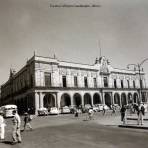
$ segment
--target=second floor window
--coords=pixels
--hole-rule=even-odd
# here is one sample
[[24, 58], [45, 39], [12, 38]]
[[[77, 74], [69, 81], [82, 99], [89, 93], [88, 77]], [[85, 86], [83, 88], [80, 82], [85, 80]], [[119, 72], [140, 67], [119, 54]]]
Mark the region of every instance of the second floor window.
[[96, 78], [93, 78], [94, 84], [94, 88], [97, 88], [97, 83]]
[[133, 88], [136, 88], [135, 81], [133, 81]]
[[[30, 75], [30, 87], [32, 88], [34, 85], [33, 79], [33, 75]], [[19, 85], [19, 84], [18, 83], [18, 85]], [[18, 87], [19, 89], [19, 86]]]
[[74, 87], [78, 87], [78, 85], [77, 76], [74, 76]]
[[144, 81], [140, 80], [140, 88], [143, 88], [143, 82]]
[[123, 81], [122, 79], [121, 82], [121, 88], [124, 88]]
[[117, 83], [115, 78], [114, 81], [114, 88], [117, 88]]
[[87, 87], [88, 87], [87, 77], [84, 77], [84, 86]]
[[104, 87], [108, 87], [108, 81], [107, 77], [104, 77]]
[[66, 76], [63, 76], [62, 79], [63, 83], [63, 87], [67, 87], [66, 78]]
[[44, 74], [45, 78], [45, 85], [46, 87], [50, 87], [51, 85], [51, 73], [46, 73]]
[[130, 84], [128, 79], [127, 82], [128, 88], [130, 88]]

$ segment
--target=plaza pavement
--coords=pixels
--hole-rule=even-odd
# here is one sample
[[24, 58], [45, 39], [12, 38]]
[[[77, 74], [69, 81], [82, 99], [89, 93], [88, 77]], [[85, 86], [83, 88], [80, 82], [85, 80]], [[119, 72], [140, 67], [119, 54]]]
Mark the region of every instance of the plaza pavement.
[[[88, 120], [88, 116], [85, 112], [85, 114], [80, 114], [78, 118], [74, 117], [74, 114], [68, 114], [53, 116], [42, 116], [38, 117], [34, 116], [32, 123], [31, 123], [34, 130], [39, 129], [46, 127], [52, 127], [71, 124], [75, 123], [88, 122], [102, 125], [107, 126], [115, 127], [119, 128], [118, 127], [135, 128], [133, 127], [137, 128], [148, 129], [148, 113], [146, 113], [144, 119], [147, 119], [145, 120], [144, 121], [144, 125], [137, 125], [137, 115], [135, 114], [131, 114], [133, 115], [128, 114], [127, 117], [130, 120], [127, 120], [126, 125], [123, 126], [121, 120], [120, 112], [118, 112], [115, 114], [111, 115], [111, 111], [108, 111], [104, 116], [101, 111], [94, 114], [93, 118], [94, 119], [90, 121]], [[12, 139], [11, 140], [12, 124], [12, 119], [6, 119], [6, 125], [7, 123], [6, 130], [6, 141], [10, 142]], [[0, 148], [7, 148], [10, 146], [0, 143]], [[23, 121], [22, 122], [22, 127], [20, 128], [23, 128]], [[22, 119], [23, 120], [23, 116]]]
[[[93, 120], [90, 122], [92, 122], [103, 125], [107, 126], [111, 126], [127, 128], [147, 129], [148, 129], [148, 112], [146, 113], [145, 114], [144, 118], [143, 125], [137, 125], [137, 118], [138, 118], [136, 113], [134, 114], [127, 113], [126, 118], [126, 123], [124, 126], [122, 121], [121, 123], [121, 118], [120, 113], [119, 111], [114, 114], [112, 114], [112, 111], [107, 111], [105, 115], [101, 114], [103, 113], [101, 112], [94, 113]], [[88, 121], [88, 117], [87, 113], [83, 114], [79, 114], [78, 120], [73, 114], [67, 114], [54, 116], [50, 116], [44, 117], [45, 116], [38, 117], [34, 117], [32, 124], [33, 127], [35, 128], [39, 128], [49, 126], [55, 126], [76, 122], [80, 121], [78, 122], [84, 121]], [[51, 119], [55, 118], [54, 119], [54, 120]]]

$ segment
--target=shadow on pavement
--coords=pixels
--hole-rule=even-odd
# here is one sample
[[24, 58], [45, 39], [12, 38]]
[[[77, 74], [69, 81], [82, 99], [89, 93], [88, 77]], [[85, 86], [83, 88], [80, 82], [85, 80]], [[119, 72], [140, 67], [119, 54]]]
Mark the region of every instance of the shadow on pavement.
[[10, 145], [12, 145], [12, 141], [3, 141], [2, 143]]

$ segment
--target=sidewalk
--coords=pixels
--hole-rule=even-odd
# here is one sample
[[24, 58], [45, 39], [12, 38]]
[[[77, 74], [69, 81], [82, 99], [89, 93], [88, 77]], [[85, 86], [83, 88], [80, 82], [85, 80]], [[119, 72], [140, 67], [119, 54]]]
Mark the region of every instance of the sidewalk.
[[146, 115], [143, 117], [143, 125], [137, 125], [137, 122], [138, 118], [137, 114], [131, 114], [127, 115], [126, 122], [126, 124], [125, 125], [121, 124], [117, 126], [123, 128], [128, 128], [143, 129], [148, 129], [148, 112], [144, 114]]
[[128, 114], [126, 117], [126, 123], [124, 126], [123, 123], [121, 120], [121, 117], [120, 112], [117, 113], [111, 116], [111, 113], [109, 112], [105, 115], [104, 116], [99, 113], [99, 115], [95, 115], [94, 118], [95, 118], [93, 122], [98, 123], [96, 124], [101, 124], [107, 126], [112, 126], [126, 128], [144, 129], [148, 129], [148, 112], [145, 114], [143, 122], [143, 125], [137, 125], [137, 118], [138, 118], [136, 113], [134, 114]]

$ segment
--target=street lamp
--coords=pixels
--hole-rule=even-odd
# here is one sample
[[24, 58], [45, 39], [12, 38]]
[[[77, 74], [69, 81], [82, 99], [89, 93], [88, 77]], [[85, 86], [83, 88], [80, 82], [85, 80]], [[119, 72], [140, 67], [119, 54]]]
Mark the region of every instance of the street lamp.
[[145, 59], [141, 62], [137, 64], [128, 64], [127, 67], [129, 70], [129, 66], [134, 66], [134, 70], [136, 70], [136, 66], [138, 68], [139, 80], [140, 87], [139, 92], [139, 101], [142, 102], [142, 84], [141, 71], [143, 71], [143, 68], [141, 67], [144, 63], [144, 62], [148, 60], [148, 58]]

